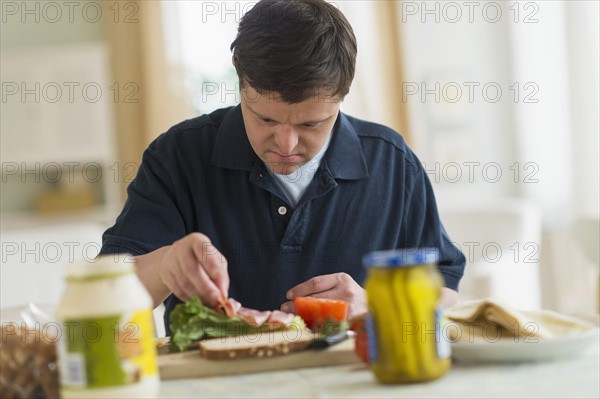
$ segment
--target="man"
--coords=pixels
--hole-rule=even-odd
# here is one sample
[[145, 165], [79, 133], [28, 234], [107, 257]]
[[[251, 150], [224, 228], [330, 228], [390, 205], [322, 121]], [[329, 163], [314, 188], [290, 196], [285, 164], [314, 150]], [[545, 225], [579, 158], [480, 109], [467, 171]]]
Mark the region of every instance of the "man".
[[367, 311], [365, 292], [361, 286], [366, 276], [360, 258], [370, 251], [396, 248], [437, 247], [442, 255], [439, 267], [445, 282], [443, 298], [446, 305], [456, 302], [458, 284], [466, 262], [460, 251], [452, 245], [440, 221], [430, 184], [420, 163], [399, 134], [383, 126], [359, 120], [340, 113], [340, 103], [348, 92], [354, 75], [357, 46], [351, 26], [338, 9], [321, 0], [261, 1], [240, 21], [237, 38], [232, 44], [233, 62], [240, 80], [241, 104], [180, 123], [155, 140], [145, 152], [138, 174], [128, 189], [128, 199], [115, 225], [104, 233], [102, 254], [128, 252], [136, 255], [138, 276], [151, 294], [156, 306], [165, 300], [166, 318], [176, 304], [198, 294], [207, 305], [215, 306], [220, 297], [232, 297], [251, 309], [293, 311], [293, 299], [301, 295], [348, 300], [350, 317]]

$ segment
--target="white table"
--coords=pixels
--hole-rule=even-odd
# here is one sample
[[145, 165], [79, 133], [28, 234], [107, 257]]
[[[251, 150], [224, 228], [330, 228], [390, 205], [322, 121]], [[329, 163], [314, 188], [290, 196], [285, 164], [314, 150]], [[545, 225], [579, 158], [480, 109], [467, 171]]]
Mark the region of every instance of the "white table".
[[160, 397], [201, 397], [222, 398], [229, 397], [258, 398], [324, 398], [328, 397], [361, 398], [369, 397], [396, 398], [432, 397], [461, 398], [469, 397], [480, 398], [488, 397], [493, 398], [539, 397], [550, 398], [600, 398], [600, 354], [597, 346], [579, 357], [548, 362], [509, 364], [491, 364], [483, 365], [455, 363], [449, 373], [441, 379], [429, 383], [391, 386], [378, 384], [370, 370], [361, 365], [301, 369], [297, 370], [250, 374], [212, 378], [163, 381]]

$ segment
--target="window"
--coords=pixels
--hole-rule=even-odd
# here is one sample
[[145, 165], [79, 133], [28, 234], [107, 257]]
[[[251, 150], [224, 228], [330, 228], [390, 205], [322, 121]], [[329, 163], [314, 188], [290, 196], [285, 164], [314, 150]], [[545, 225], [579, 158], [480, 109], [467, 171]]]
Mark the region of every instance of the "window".
[[167, 39], [167, 49], [169, 58], [177, 57], [181, 68], [188, 98], [199, 113], [208, 113], [216, 109], [239, 103], [239, 85], [236, 72], [231, 62], [230, 46], [236, 36], [238, 24], [241, 18], [256, 2], [245, 1], [225, 2], [195, 1], [178, 1], [174, 2], [164, 1], [166, 33], [173, 32]]

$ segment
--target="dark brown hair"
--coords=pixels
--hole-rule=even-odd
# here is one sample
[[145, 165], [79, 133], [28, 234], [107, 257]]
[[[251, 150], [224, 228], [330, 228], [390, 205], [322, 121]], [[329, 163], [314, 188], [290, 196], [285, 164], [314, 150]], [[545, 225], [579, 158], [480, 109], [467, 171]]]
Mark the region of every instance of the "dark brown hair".
[[343, 98], [349, 91], [354, 76], [357, 48], [356, 39], [351, 26], [345, 17], [337, 8], [323, 0], [262, 0], [244, 15], [239, 25], [237, 37], [231, 45], [234, 63], [242, 88], [248, 83], [259, 93], [274, 92], [280, 95], [282, 100], [288, 103], [300, 102], [316, 94]]

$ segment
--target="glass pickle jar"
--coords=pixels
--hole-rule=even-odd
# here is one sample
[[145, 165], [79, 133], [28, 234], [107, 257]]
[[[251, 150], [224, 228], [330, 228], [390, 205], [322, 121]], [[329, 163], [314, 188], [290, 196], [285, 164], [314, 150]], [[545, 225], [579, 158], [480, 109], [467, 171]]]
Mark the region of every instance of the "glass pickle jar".
[[98, 398], [157, 397], [160, 383], [157, 362], [151, 297], [134, 272], [133, 258], [128, 254], [102, 256], [89, 262], [83, 261], [67, 264], [67, 288], [56, 310], [56, 319], [61, 324], [62, 332], [57, 349], [59, 368], [61, 398]]
[[436, 267], [439, 255], [437, 248], [424, 248], [373, 252], [363, 257], [363, 264], [368, 270], [367, 280], [365, 285], [369, 307], [369, 314], [367, 318], [367, 333], [369, 345], [369, 357], [371, 368], [380, 383], [410, 383], [431, 380], [441, 377], [450, 369], [450, 343], [441, 336], [440, 315], [440, 306], [442, 278]]

